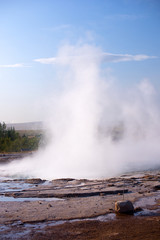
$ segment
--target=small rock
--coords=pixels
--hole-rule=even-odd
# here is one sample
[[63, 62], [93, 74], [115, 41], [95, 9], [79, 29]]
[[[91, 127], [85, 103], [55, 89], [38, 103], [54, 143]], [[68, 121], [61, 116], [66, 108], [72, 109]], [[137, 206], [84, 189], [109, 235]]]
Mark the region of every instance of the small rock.
[[128, 214], [132, 214], [134, 213], [134, 209], [133, 205], [131, 201], [117, 201], [115, 204], [115, 212], [118, 213]]

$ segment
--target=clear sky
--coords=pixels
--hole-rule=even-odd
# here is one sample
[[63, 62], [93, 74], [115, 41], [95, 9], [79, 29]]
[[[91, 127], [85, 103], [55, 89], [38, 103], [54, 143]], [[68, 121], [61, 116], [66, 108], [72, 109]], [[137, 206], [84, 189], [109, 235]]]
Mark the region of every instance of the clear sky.
[[[50, 88], [58, 85], [55, 75], [55, 70], [52, 64], [42, 64], [44, 59], [50, 61], [55, 57], [60, 46], [67, 43], [75, 45], [78, 42], [87, 43], [101, 48], [106, 55], [107, 60], [106, 67], [112, 69], [112, 74], [121, 81], [122, 85], [129, 85], [139, 81], [145, 78], [149, 79], [158, 89], [160, 86], [160, 0], [0, 0], [0, 121], [11, 122], [22, 122], [43, 120], [43, 114], [38, 103], [50, 93]], [[151, 57], [156, 56], [156, 58]]]

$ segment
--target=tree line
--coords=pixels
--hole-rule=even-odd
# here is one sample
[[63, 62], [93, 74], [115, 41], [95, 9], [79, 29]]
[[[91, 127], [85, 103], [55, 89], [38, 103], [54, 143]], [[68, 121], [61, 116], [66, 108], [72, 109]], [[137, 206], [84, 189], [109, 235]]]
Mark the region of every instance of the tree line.
[[30, 137], [26, 135], [20, 136], [20, 135], [17, 131], [16, 132], [14, 127], [8, 128], [7, 127], [5, 123], [3, 122], [4, 123], [0, 123], [0, 152], [14, 152], [29, 151], [33, 151], [38, 149], [40, 142], [41, 138], [41, 134]]

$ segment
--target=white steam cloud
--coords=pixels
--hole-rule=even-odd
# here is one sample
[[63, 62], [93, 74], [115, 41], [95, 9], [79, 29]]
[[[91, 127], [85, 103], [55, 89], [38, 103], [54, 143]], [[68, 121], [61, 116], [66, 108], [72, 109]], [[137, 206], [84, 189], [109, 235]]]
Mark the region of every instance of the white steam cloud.
[[[70, 46], [61, 48], [56, 59], [58, 73], [57, 77], [61, 83], [61, 90], [57, 90], [47, 107], [49, 112], [50, 118], [49, 124], [52, 137], [48, 146], [44, 149], [39, 151], [33, 158], [29, 158], [4, 166], [0, 169], [6, 175], [29, 177], [38, 177], [46, 179], [50, 179], [66, 177], [81, 178], [104, 178], [116, 175], [127, 171], [136, 170], [140, 170], [160, 166], [160, 149], [159, 145], [160, 139], [160, 112], [155, 89], [148, 80], [144, 80], [138, 85], [133, 88], [124, 91], [116, 86], [110, 80], [105, 78], [101, 71], [101, 64], [108, 56], [102, 53], [100, 49], [86, 45], [79, 47]], [[123, 59], [133, 57], [126, 55]], [[114, 56], [109, 56], [116, 61], [120, 60], [115, 60]], [[138, 61], [140, 57], [136, 57]]]

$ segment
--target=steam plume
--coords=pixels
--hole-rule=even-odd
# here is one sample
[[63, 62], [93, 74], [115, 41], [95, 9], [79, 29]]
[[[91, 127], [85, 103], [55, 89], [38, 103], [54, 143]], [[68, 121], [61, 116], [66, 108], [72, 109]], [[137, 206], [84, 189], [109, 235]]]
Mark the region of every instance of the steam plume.
[[61, 48], [57, 56], [58, 62], [56, 62], [57, 76], [61, 86], [49, 101], [51, 103], [47, 106], [49, 114], [49, 124], [52, 137], [49, 144], [45, 149], [41, 150], [32, 158], [27, 158], [19, 162], [13, 162], [6, 166], [0, 167], [4, 174], [13, 175], [17, 175], [25, 177], [39, 177], [47, 179], [51, 179], [64, 177], [83, 178], [104, 178], [116, 175], [126, 171], [137, 170], [143, 170], [148, 168], [160, 166], [160, 149], [159, 145], [160, 139], [160, 112], [155, 89], [147, 80], [144, 80], [136, 86], [124, 91], [118, 86], [113, 83], [110, 78], [108, 80], [102, 73], [101, 65], [104, 59], [104, 56], [100, 49], [86, 45], [79, 47], [70, 46]]

